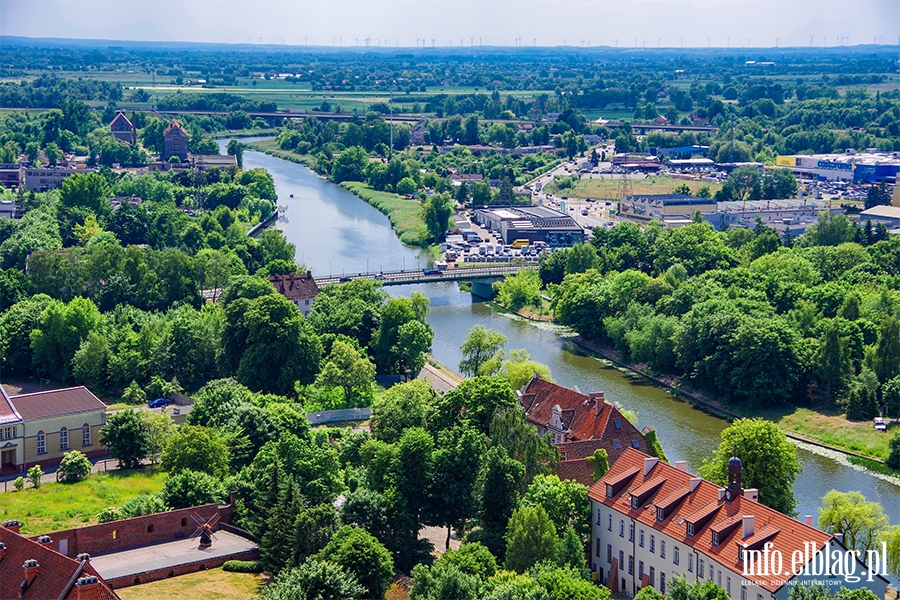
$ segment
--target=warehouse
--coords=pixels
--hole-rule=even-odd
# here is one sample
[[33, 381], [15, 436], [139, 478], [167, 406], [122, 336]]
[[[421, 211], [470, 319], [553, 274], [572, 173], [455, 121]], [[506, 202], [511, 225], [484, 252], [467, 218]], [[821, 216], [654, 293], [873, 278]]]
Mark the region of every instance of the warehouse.
[[628, 196], [619, 203], [619, 213], [621, 218], [644, 222], [655, 220], [663, 223], [667, 221], [677, 221], [680, 225], [682, 220], [675, 217], [683, 217], [688, 219], [697, 212], [707, 212], [716, 210], [716, 200], [679, 194], [649, 194]]
[[812, 179], [832, 181], [845, 181], [859, 183], [876, 183], [880, 182], [895, 183], [898, 171], [900, 171], [900, 152], [882, 153], [869, 152], [861, 153], [849, 150], [842, 154], [831, 154], [780, 156], [776, 157], [776, 166], [788, 168], [800, 177]]
[[567, 247], [584, 241], [584, 230], [575, 220], [567, 215], [545, 207], [529, 206], [486, 206], [475, 211], [474, 221], [492, 231], [499, 232], [504, 244], [511, 244], [517, 240], [524, 239], [532, 243], [538, 241], [544, 242], [553, 247]]

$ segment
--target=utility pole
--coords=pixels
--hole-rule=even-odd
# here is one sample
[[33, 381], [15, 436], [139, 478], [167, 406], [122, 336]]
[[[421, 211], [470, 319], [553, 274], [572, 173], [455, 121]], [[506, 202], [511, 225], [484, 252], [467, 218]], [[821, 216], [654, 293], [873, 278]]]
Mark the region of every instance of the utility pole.
[[389, 105], [390, 111], [390, 138], [389, 159], [389, 163], [392, 157], [393, 145], [393, 94], [392, 96], [393, 86], [394, 82], [392, 80], [390, 87], [390, 101]]
[[732, 116], [731, 123], [730, 149], [729, 154], [729, 162], [732, 163], [734, 162], [733, 156], [734, 142], [734, 120]]

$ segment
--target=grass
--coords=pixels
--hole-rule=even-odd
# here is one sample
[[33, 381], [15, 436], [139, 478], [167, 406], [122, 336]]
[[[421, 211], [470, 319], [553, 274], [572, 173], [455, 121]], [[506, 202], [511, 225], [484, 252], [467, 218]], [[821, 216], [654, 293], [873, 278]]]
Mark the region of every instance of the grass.
[[96, 523], [96, 515], [106, 506], [118, 506], [138, 495], [156, 493], [162, 489], [167, 474], [156, 468], [110, 471], [93, 474], [81, 482], [71, 484], [61, 483], [44, 483], [37, 490], [27, 486], [22, 492], [11, 491], [0, 494], [0, 520], [17, 519], [22, 522], [22, 534], [31, 535], [62, 530]]
[[292, 151], [288, 151], [280, 149], [277, 144], [274, 140], [266, 140], [255, 142], [245, 144], [245, 147], [251, 150], [255, 150], [271, 156], [299, 164], [302, 164], [314, 170], [317, 164], [314, 156], [298, 154]]
[[[618, 199], [617, 194], [620, 183], [620, 179], [579, 179], [572, 188], [558, 189], [554, 182], [545, 187], [546, 191], [578, 198], [593, 198], [605, 200]], [[695, 195], [701, 186], [708, 186], [712, 194], [721, 188], [721, 184], [707, 183], [698, 181], [678, 179], [662, 176], [652, 176], [645, 179], [631, 179], [631, 185], [634, 194], [661, 194], [672, 193], [676, 187], [685, 183]]]
[[375, 190], [363, 182], [344, 182], [340, 185], [376, 208], [388, 217], [394, 230], [405, 245], [424, 247], [428, 245], [425, 223], [422, 214], [422, 203], [415, 199], [404, 197], [394, 193]]
[[116, 592], [122, 600], [169, 600], [173, 598], [203, 598], [207, 600], [250, 600], [257, 596], [265, 580], [263, 575], [229, 572], [217, 568], [116, 590]]

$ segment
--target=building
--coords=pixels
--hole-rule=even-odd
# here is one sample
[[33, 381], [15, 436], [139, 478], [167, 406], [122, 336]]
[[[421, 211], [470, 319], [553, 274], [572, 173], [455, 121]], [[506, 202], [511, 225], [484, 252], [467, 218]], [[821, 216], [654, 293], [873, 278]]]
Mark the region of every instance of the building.
[[187, 159], [189, 148], [189, 136], [187, 132], [176, 120], [173, 120], [163, 133], [163, 151], [160, 158], [164, 161], [168, 161], [171, 157], [176, 156], [183, 162]]
[[15, 219], [16, 215], [18, 211], [18, 207], [17, 203], [11, 200], [2, 200], [0, 203], [0, 218], [4, 218]]
[[669, 159], [690, 159], [698, 156], [705, 157], [709, 150], [709, 146], [691, 145], [693, 146], [684, 146], [669, 148], [656, 148], [656, 156]]
[[60, 188], [63, 180], [72, 175], [97, 172], [97, 169], [91, 168], [73, 168], [58, 166], [47, 166], [45, 167], [26, 167], [22, 169], [22, 173], [21, 180], [27, 190], [42, 192]]
[[593, 466], [584, 460], [600, 448], [606, 449], [611, 466], [621, 457], [627, 448], [634, 448], [644, 452], [650, 451], [644, 435], [629, 421], [623, 416], [617, 404], [606, 402], [604, 392], [582, 394], [576, 389], [570, 389], [547, 381], [535, 374], [531, 381], [518, 393], [520, 403], [526, 414], [526, 420], [536, 426], [540, 435], [551, 435], [553, 444], [559, 449], [561, 461], [556, 473], [562, 479], [569, 478], [589, 486], [593, 484]]
[[20, 164], [14, 163], [4, 163], [0, 165], [0, 186], [5, 188], [16, 189], [21, 185], [22, 169]]
[[314, 299], [319, 292], [319, 287], [309, 271], [304, 274], [295, 274], [277, 275], [269, 277], [278, 292], [283, 295], [297, 306], [303, 315], [307, 316], [311, 310]]
[[91, 458], [99, 458], [106, 455], [106, 450], [99, 442], [100, 430], [106, 423], [106, 405], [83, 386], [25, 394], [11, 397], [0, 387], [0, 474], [22, 473], [34, 465], [47, 466], [58, 465], [66, 451], [79, 450]]
[[716, 210], [716, 203], [714, 199], [696, 197], [680, 194], [649, 194], [647, 195], [632, 195], [619, 202], [619, 215], [625, 219], [642, 222], [658, 221], [665, 226], [667, 221], [680, 218], [680, 220], [689, 219], [697, 212], [712, 212]]
[[504, 244], [511, 244], [518, 239], [526, 239], [531, 243], [535, 241], [545, 242], [552, 247], [569, 247], [584, 240], [584, 229], [571, 217], [546, 207], [528, 206], [486, 206], [475, 211], [474, 220], [491, 231], [499, 231]]
[[[589, 489], [592, 527], [590, 566], [597, 580], [616, 592], [632, 596], [642, 587], [651, 586], [662, 593], [675, 576], [684, 577], [689, 585], [697, 581], [711, 581], [723, 588], [732, 600], [785, 600], [794, 585], [808, 585], [817, 580], [833, 580], [838, 578], [821, 572], [817, 551], [840, 552], [843, 559], [847, 556], [840, 536], [832, 536], [813, 527], [811, 515], [800, 522], [759, 503], [757, 490], [741, 488], [741, 460], [732, 458], [728, 466], [729, 484], [726, 489], [688, 473], [685, 460], [670, 465], [630, 447], [616, 462], [605, 476]], [[869, 582], [866, 576], [855, 582], [840, 578], [836, 584], [853, 589], [866, 587], [882, 599], [888, 582], [883, 576], [873, 576]], [[763, 574], [760, 561], [776, 552], [784, 559], [780, 568], [771, 567], [782, 575]], [[868, 568], [856, 560], [856, 573], [868, 573]]]
[[211, 168], [217, 168], [224, 170], [231, 166], [237, 167], [237, 157], [234, 155], [194, 155], [192, 160], [194, 168], [200, 171], [204, 171]]
[[36, 541], [19, 534], [20, 521], [10, 520], [0, 525], [0, 598], [8, 599], [39, 600], [55, 599], [64, 600], [118, 600], [118, 596], [90, 564], [90, 555], [82, 554], [72, 558], [52, 549], [49, 536], [41, 536]]
[[119, 110], [114, 118], [110, 123], [110, 128], [112, 136], [119, 141], [131, 145], [136, 145], [137, 141], [136, 127], [125, 115], [124, 111]]
[[777, 230], [782, 233], [789, 230], [792, 235], [801, 235], [811, 225], [817, 223], [819, 214], [825, 210], [835, 215], [842, 213], [843, 209], [839, 207], [831, 207], [827, 202], [811, 199], [783, 199], [779, 200], [759, 200], [743, 202], [719, 202], [715, 210], [702, 213], [703, 218], [720, 231], [726, 228], [756, 228], [758, 218], [767, 226]]
[[880, 153], [872, 151], [858, 153], [853, 150], [848, 150], [841, 154], [829, 154], [782, 156], [776, 157], [776, 166], [791, 169], [797, 176], [812, 179], [834, 181], [844, 181], [860, 183], [875, 183], [879, 182], [896, 183], [897, 175], [900, 170], [900, 152]]
[[859, 222], [864, 224], [867, 220], [871, 220], [873, 225], [883, 224], [890, 229], [900, 227], [900, 206], [892, 206], [879, 205], [865, 210], [861, 212]]

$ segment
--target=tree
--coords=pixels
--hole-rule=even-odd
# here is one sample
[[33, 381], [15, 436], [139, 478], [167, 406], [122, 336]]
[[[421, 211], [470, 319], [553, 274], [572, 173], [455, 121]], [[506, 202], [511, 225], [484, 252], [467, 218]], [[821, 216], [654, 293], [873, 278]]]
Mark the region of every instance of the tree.
[[594, 454], [586, 459], [589, 463], [593, 463], [594, 466], [593, 477], [595, 481], [600, 479], [608, 472], [610, 467], [608, 458], [608, 454], [606, 450], [600, 447], [599, 449], [595, 450]]
[[759, 502], [785, 514], [793, 516], [797, 502], [793, 494], [794, 479], [802, 471], [796, 448], [778, 428], [776, 424], [761, 418], [749, 419], [737, 419], [721, 433], [722, 442], [710, 459], [705, 460], [700, 470], [700, 476], [719, 485], [728, 485], [727, 463], [736, 453], [742, 460], [742, 487], [759, 489]]
[[519, 490], [525, 475], [525, 469], [522, 464], [511, 458], [503, 447], [494, 446], [488, 449], [484, 456], [477, 487], [478, 503], [478, 518], [481, 529], [477, 535], [470, 535], [470, 541], [480, 541], [496, 556], [503, 556], [505, 549], [504, 534], [511, 515], [518, 503]]
[[462, 530], [466, 521], [475, 516], [477, 482], [481, 461], [481, 456], [485, 445], [483, 436], [473, 428], [464, 426], [446, 430], [441, 432], [438, 438], [437, 448], [433, 454], [433, 467], [432, 490], [434, 522], [447, 527], [447, 534], [445, 549], [449, 549], [452, 528]]
[[340, 183], [344, 181], [363, 181], [363, 171], [367, 163], [367, 156], [365, 150], [358, 146], [351, 146], [340, 153], [335, 160], [331, 170], [331, 174], [332, 180], [336, 183]]
[[882, 383], [889, 381], [900, 374], [900, 321], [895, 317], [888, 317], [883, 321], [874, 358], [876, 375]]
[[111, 210], [110, 203], [107, 197], [109, 190], [109, 186], [105, 178], [97, 173], [78, 173], [64, 179], [60, 188], [60, 203], [65, 209], [82, 208], [87, 209], [96, 216], [107, 216]]
[[[510, 456], [525, 466], [524, 484], [530, 484], [539, 473], [552, 473], [559, 461], [559, 452], [551, 442], [550, 434], [540, 435], [536, 427], [526, 421], [524, 411], [517, 406], [503, 408], [497, 411], [490, 425], [489, 433], [492, 444], [503, 446], [508, 452]], [[525, 491], [524, 486], [521, 491]]]
[[225, 491], [222, 480], [207, 473], [184, 470], [177, 473], [171, 474], [166, 480], [160, 493], [166, 505], [173, 509], [186, 508], [215, 502], [220, 504], [225, 498]]
[[417, 187], [415, 181], [410, 177], [405, 177], [399, 181], [396, 186], [396, 193], [402, 195], [409, 196], [416, 192]]
[[514, 511], [510, 518], [505, 537], [506, 545], [505, 568], [521, 573], [537, 563], [546, 560], [555, 560], [557, 548], [557, 531], [542, 505], [535, 506], [524, 506]]
[[243, 144], [235, 139], [231, 139], [228, 144], [226, 151], [228, 155], [232, 155], [236, 157], [238, 167], [243, 169]]
[[900, 433], [896, 433], [889, 442], [889, 454], [885, 461], [885, 465], [897, 471], [900, 471]]
[[405, 430], [412, 427], [427, 428], [434, 410], [433, 405], [435, 394], [428, 382], [423, 380], [415, 380], [393, 386], [376, 398], [373, 407], [371, 425], [372, 432], [376, 439], [389, 443], [393, 443], [399, 440]]
[[521, 506], [542, 506], [558, 532], [563, 532], [568, 527], [573, 527], [581, 536], [587, 536], [590, 531], [590, 506], [587, 487], [572, 480], [561, 481], [556, 475], [537, 475], [529, 486], [527, 491], [522, 500]]
[[52, 377], [65, 380], [69, 378], [73, 358], [91, 331], [96, 331], [100, 326], [102, 318], [98, 309], [91, 300], [77, 297], [67, 304], [54, 300], [44, 309], [37, 327], [30, 334], [33, 359], [39, 371]]
[[207, 473], [216, 477], [221, 477], [228, 473], [229, 455], [228, 448], [217, 430], [207, 427], [188, 425], [183, 425], [169, 439], [162, 453], [161, 466], [164, 471], [174, 474], [184, 470], [189, 470]]
[[117, 459], [121, 468], [134, 468], [139, 466], [142, 459], [146, 458], [149, 452], [149, 441], [147, 429], [136, 411], [129, 409], [112, 414], [108, 417], [106, 426], [101, 430], [100, 444], [108, 449], [110, 456]]
[[724, 200], [738, 201], [755, 200], [761, 198], [762, 194], [762, 181], [759, 170], [756, 166], [750, 165], [746, 165], [736, 169], [730, 174], [721, 191], [721, 195]]
[[423, 204], [422, 213], [429, 236], [434, 240], [442, 240], [449, 227], [450, 217], [452, 216], [454, 208], [453, 202], [449, 194], [443, 192], [434, 194], [427, 198]]
[[526, 306], [535, 306], [540, 307], [541, 301], [540, 291], [541, 280], [537, 270], [532, 268], [525, 268], [512, 275], [507, 275], [504, 280], [493, 284], [498, 294], [498, 298], [503, 305], [515, 311]]
[[525, 349], [510, 350], [510, 359], [502, 362], [499, 374], [504, 377], [509, 381], [510, 387], [514, 390], [521, 390], [536, 374], [546, 381], [553, 381], [549, 367], [535, 361], [531, 360], [530, 355]]
[[597, 260], [597, 253], [593, 246], [589, 244], [575, 244], [566, 254], [565, 274], [584, 272], [594, 267]]
[[875, 502], [868, 502], [860, 492], [840, 492], [832, 489], [823, 498], [819, 513], [818, 525], [821, 530], [843, 535], [845, 548], [856, 550], [862, 555], [876, 548], [879, 535], [888, 527], [888, 521], [881, 506]]
[[478, 324], [470, 329], [461, 347], [462, 359], [459, 365], [460, 372], [471, 377], [482, 375], [494, 375], [500, 368], [506, 341], [506, 337], [500, 333]]
[[29, 468], [26, 474], [27, 478], [31, 483], [34, 488], [39, 488], [41, 484], [41, 479], [44, 474], [42, 468], [38, 465], [34, 465], [33, 467]]
[[263, 587], [260, 596], [260, 600], [363, 600], [367, 592], [359, 583], [355, 576], [339, 566], [330, 562], [313, 559], [308, 559], [298, 567], [282, 571], [277, 574], [273, 582]]
[[85, 454], [76, 450], [65, 452], [58, 469], [58, 475], [62, 481], [71, 482], [76, 482], [82, 480], [90, 474], [92, 466], [90, 461]]
[[376, 538], [362, 529], [344, 526], [334, 534], [326, 547], [316, 555], [317, 559], [335, 564], [356, 576], [359, 583], [367, 592], [363, 597], [368, 600], [382, 600], [393, 577], [393, 561], [389, 552]]
[[261, 536], [259, 545], [261, 557], [269, 571], [276, 574], [290, 565], [294, 549], [291, 543], [294, 535], [294, 524], [301, 506], [301, 500], [291, 477], [286, 477], [280, 481], [281, 485], [276, 503], [267, 510], [265, 531]]
[[415, 565], [412, 572], [413, 586], [409, 593], [412, 600], [439, 600], [452, 598], [456, 600], [478, 600], [480, 583], [477, 577], [462, 571], [457, 565], [446, 562], [441, 559], [430, 567], [424, 564]]
[[868, 190], [864, 205], [864, 209], [868, 209], [880, 205], [889, 205], [891, 202], [891, 194], [884, 182], [871, 186]]
[[293, 542], [293, 551], [292, 564], [299, 565], [308, 557], [318, 552], [327, 545], [333, 534], [340, 526], [340, 520], [337, 512], [334, 507], [327, 503], [300, 510], [294, 521]]
[[900, 526], [894, 526], [882, 532], [881, 540], [886, 544], [887, 550], [887, 558], [886, 558], [888, 570], [893, 573], [900, 573]]
[[466, 422], [472, 425], [483, 433], [487, 434], [497, 411], [504, 408], [517, 407], [518, 399], [506, 380], [501, 377], [483, 377], [479, 376], [462, 382], [457, 388], [436, 399], [435, 428], [444, 429]]
[[370, 403], [374, 390], [375, 365], [365, 355], [360, 352], [350, 343], [338, 339], [333, 342], [331, 351], [316, 379], [316, 385], [320, 387], [338, 387], [343, 391], [345, 407], [364, 406]]

